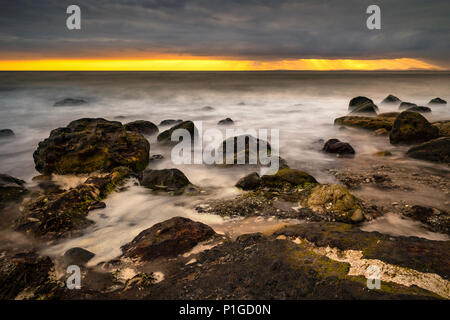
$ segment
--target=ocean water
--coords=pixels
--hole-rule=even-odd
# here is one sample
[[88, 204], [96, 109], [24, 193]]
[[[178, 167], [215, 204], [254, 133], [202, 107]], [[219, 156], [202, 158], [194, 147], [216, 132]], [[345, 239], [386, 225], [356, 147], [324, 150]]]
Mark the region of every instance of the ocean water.
[[[323, 171], [337, 159], [322, 153], [319, 139], [337, 138], [351, 143], [359, 156], [367, 155], [390, 147], [387, 139], [341, 130], [333, 125], [333, 120], [348, 113], [348, 102], [352, 97], [360, 95], [372, 98], [382, 112], [396, 111], [397, 107], [378, 104], [390, 93], [403, 100], [425, 106], [431, 98], [439, 97], [450, 101], [450, 72], [20, 72], [0, 72], [0, 129], [9, 128], [16, 133], [15, 139], [0, 139], [0, 171], [23, 179], [32, 184], [31, 178], [36, 176], [32, 154], [39, 142], [47, 137], [52, 129], [66, 125], [71, 121], [84, 117], [97, 117], [124, 122], [142, 119], [158, 123], [165, 118], [202, 121], [204, 129], [216, 127], [219, 120], [229, 117], [235, 121], [235, 127], [245, 129], [280, 129], [280, 154], [291, 167], [307, 171], [323, 183], [335, 182], [334, 177]], [[93, 212], [90, 217], [97, 223], [80, 238], [68, 240], [52, 248], [52, 254], [60, 254], [70, 247], [81, 246], [97, 254], [95, 263], [120, 254], [120, 246], [131, 240], [136, 234], [156, 223], [180, 214], [213, 225], [218, 230], [228, 222], [217, 216], [197, 214], [192, 206], [206, 198], [232, 197], [240, 192], [232, 185], [249, 170], [244, 168], [224, 169], [201, 165], [174, 165], [170, 160], [170, 150], [157, 146], [155, 136], [149, 138], [152, 154], [162, 153], [166, 156], [165, 160], [150, 165], [155, 168], [180, 168], [192, 182], [209, 190], [207, 196], [190, 198], [155, 196], [144, 189], [133, 185], [125, 192], [113, 194], [106, 200], [107, 208]], [[72, 107], [53, 107], [54, 102], [67, 97], [87, 99], [90, 104]], [[426, 117], [430, 120], [450, 119], [450, 110], [448, 106], [433, 107], [433, 113]], [[67, 187], [81, 180], [77, 177], [57, 177], [58, 181]], [[210, 105], [214, 110], [201, 110]], [[265, 222], [264, 227], [278, 221]]]

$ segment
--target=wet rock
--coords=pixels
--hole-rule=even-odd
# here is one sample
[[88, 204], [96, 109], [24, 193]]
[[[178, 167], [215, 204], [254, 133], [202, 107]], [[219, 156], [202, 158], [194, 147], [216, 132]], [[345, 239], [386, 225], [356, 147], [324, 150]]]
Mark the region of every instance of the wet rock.
[[423, 113], [430, 113], [432, 112], [431, 108], [423, 106], [413, 106], [415, 107], [408, 108], [407, 111]]
[[122, 184], [126, 178], [130, 175], [129, 169], [125, 167], [119, 167], [109, 174], [105, 176], [96, 176], [88, 178], [85, 182], [75, 187], [61, 193], [56, 194], [42, 195], [35, 197], [23, 204], [23, 211], [22, 215], [15, 223], [15, 230], [30, 233], [36, 236], [51, 239], [64, 237], [93, 223], [87, 217], [91, 206], [102, 200], [118, 186]]
[[77, 265], [79, 266], [84, 265], [89, 261], [95, 256], [95, 254], [85, 249], [77, 247], [75, 247], [66, 251], [63, 256], [64, 262], [68, 265]]
[[372, 132], [373, 135], [378, 136], [384, 136], [389, 134], [389, 131], [383, 128], [379, 128], [381, 129], [378, 129]]
[[422, 160], [441, 163], [450, 163], [450, 137], [442, 137], [437, 139], [431, 140], [419, 145], [413, 147], [408, 150], [406, 154], [409, 157], [417, 159]]
[[1, 129], [0, 132], [0, 138], [10, 138], [15, 136], [14, 132], [12, 131], [14, 130], [8, 129]]
[[450, 120], [443, 120], [445, 121], [441, 121], [433, 122], [432, 125], [437, 127], [439, 131], [439, 136], [442, 137], [450, 137]]
[[143, 171], [139, 178], [140, 184], [145, 187], [153, 190], [160, 191], [175, 192], [176, 194], [180, 194], [191, 184], [187, 177], [180, 170], [176, 169], [171, 169], [153, 170], [150, 169]]
[[88, 211], [99, 210], [97, 209], [102, 209], [106, 208], [106, 204], [104, 202], [100, 201], [96, 201], [92, 203], [88, 206]]
[[49, 137], [40, 143], [33, 156], [36, 168], [39, 172], [46, 174], [56, 173], [61, 174], [67, 174], [90, 173], [96, 171], [108, 172], [117, 167], [126, 166], [136, 172], [144, 170], [148, 163], [149, 159], [150, 143], [139, 133], [127, 131], [120, 122], [110, 121], [100, 118], [84, 118], [72, 122], [66, 127], [52, 130]]
[[162, 121], [161, 121], [159, 125], [162, 126], [166, 126], [178, 124], [183, 122], [184, 121], [180, 119], [176, 120], [172, 119], [167, 119]]
[[154, 154], [156, 155], [152, 155], [149, 160], [150, 162], [155, 161], [163, 160], [164, 158], [164, 156], [160, 154]]
[[15, 178], [9, 175], [4, 174], [0, 174], [0, 208], [2, 202], [19, 200], [27, 191], [25, 187], [25, 181]]
[[204, 108], [203, 106], [201, 110], [204, 111], [212, 111], [215, 109], [213, 107], [209, 106], [205, 106]]
[[399, 106], [399, 110], [403, 110], [408, 109], [412, 107], [417, 107], [417, 105], [413, 103], [407, 102], [402, 102]]
[[218, 123], [218, 125], [233, 125], [234, 123], [234, 121], [230, 118], [225, 118], [227, 119], [220, 120]]
[[428, 104], [446, 104], [448, 103], [444, 100], [438, 97], [436, 98], [435, 98], [431, 100], [430, 100]]
[[397, 97], [391, 94], [389, 94], [382, 102], [382, 103], [387, 104], [396, 104], [401, 103], [401, 100]]
[[341, 155], [353, 155], [355, 154], [355, 150], [353, 148], [349, 143], [343, 142], [337, 139], [330, 139], [324, 144], [323, 151], [329, 153], [333, 153]]
[[349, 108], [347, 109], [351, 111], [357, 107], [358, 107], [366, 105], [372, 105], [374, 104], [372, 100], [366, 97], [362, 96], [359, 96], [352, 98], [349, 103]]
[[375, 156], [380, 157], [387, 157], [392, 156], [392, 153], [390, 151], [386, 150], [382, 151], [379, 151], [374, 154]]
[[316, 179], [307, 173], [296, 169], [285, 168], [280, 170], [274, 175], [263, 175], [261, 178], [261, 186], [264, 188], [275, 188], [281, 191], [282, 190], [288, 188], [304, 187], [310, 185], [317, 183]]
[[253, 190], [258, 188], [261, 184], [261, 179], [258, 173], [254, 172], [242, 178], [237, 182], [235, 186], [241, 189], [246, 190]]
[[315, 212], [325, 215], [328, 217], [337, 221], [349, 223], [360, 222], [364, 220], [364, 213], [362, 208], [359, 204], [357, 199], [351, 194], [347, 188], [341, 185], [322, 185], [314, 187], [309, 196], [304, 203]]
[[352, 127], [373, 131], [379, 129], [385, 129], [389, 131], [391, 130], [394, 122], [395, 118], [391, 117], [384, 117], [386, 116], [381, 117], [377, 116], [377, 117], [352, 116], [351, 116], [346, 116], [338, 118], [334, 119], [334, 125], [342, 125]]
[[73, 106], [77, 106], [87, 104], [87, 101], [83, 99], [69, 98], [65, 98], [54, 103], [55, 108], [56, 107]]
[[139, 258], [142, 260], [153, 260], [159, 257], [174, 257], [191, 249], [200, 242], [210, 239], [215, 233], [213, 229], [202, 223], [193, 221], [189, 219], [180, 217], [176, 217], [157, 224], [143, 231], [129, 243], [121, 247], [124, 257]]
[[431, 231], [448, 234], [450, 234], [450, 215], [448, 212], [437, 209], [436, 208], [426, 207], [418, 205], [415, 205], [406, 209], [403, 214], [408, 217], [421, 222], [428, 226]]
[[418, 113], [409, 111], [404, 111], [397, 117], [395, 121], [392, 129], [389, 136], [391, 144], [411, 144], [424, 142], [433, 139], [437, 138], [439, 135], [439, 130], [435, 127], [430, 124], [423, 116]]
[[164, 131], [157, 136], [157, 139], [158, 143], [163, 144], [169, 145], [178, 143], [178, 139], [177, 141], [171, 141], [171, 138], [174, 131], [179, 129], [186, 130], [190, 135], [192, 144], [194, 142], [194, 138], [198, 135], [198, 131], [193, 122], [191, 121], [185, 121], [183, 122], [178, 124], [165, 131]]
[[382, 117], [391, 118], [395, 118], [401, 113], [399, 112], [388, 112], [384, 113], [381, 113], [376, 116], [379, 118], [384, 118]]
[[360, 114], [377, 115], [378, 107], [372, 103], [373, 104], [368, 103], [366, 104], [364, 104], [354, 107], [350, 113], [351, 114]]
[[[253, 137], [252, 135], [241, 135], [239, 136], [232, 137], [223, 141], [217, 152], [222, 152], [223, 156], [223, 165], [228, 166], [236, 164], [254, 164], [258, 165], [261, 164], [259, 153], [261, 148], [261, 150], [266, 150], [265, 154], [269, 155], [271, 151], [271, 146], [267, 141]], [[231, 151], [231, 157], [227, 160], [227, 145], [234, 146], [230, 149]], [[280, 158], [279, 157], [279, 161], [281, 164]], [[251, 163], [252, 161], [256, 163]], [[242, 163], [238, 162], [241, 161]]]
[[156, 125], [149, 121], [142, 120], [138, 120], [125, 124], [124, 126], [127, 131], [133, 131], [141, 134], [148, 135], [153, 135], [158, 133], [159, 131], [158, 127]]

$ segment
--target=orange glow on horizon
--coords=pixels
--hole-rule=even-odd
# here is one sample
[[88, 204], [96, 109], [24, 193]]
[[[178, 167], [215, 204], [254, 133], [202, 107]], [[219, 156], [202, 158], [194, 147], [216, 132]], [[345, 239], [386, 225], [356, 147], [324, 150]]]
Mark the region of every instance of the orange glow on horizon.
[[302, 70], [311, 71], [344, 70], [412, 70], [416, 69], [435, 70], [444, 70], [440, 67], [417, 59], [404, 58], [394, 59], [380, 59], [364, 60], [342, 59], [308, 59], [265, 61], [241, 60], [223, 60], [211, 58], [204, 59], [200, 58], [194, 58], [178, 59], [153, 59], [149, 60], [129, 59], [112, 59], [108, 60], [84, 59], [71, 59], [25, 60], [0, 60], [0, 71], [253, 71], [276, 70]]

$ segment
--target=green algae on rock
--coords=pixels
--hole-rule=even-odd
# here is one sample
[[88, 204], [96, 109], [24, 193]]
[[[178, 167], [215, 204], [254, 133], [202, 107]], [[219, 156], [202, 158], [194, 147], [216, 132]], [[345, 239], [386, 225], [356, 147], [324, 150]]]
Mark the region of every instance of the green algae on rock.
[[389, 136], [391, 144], [410, 144], [419, 143], [434, 139], [439, 136], [439, 132], [438, 128], [432, 125], [423, 116], [416, 112], [404, 111], [395, 119], [392, 129]]

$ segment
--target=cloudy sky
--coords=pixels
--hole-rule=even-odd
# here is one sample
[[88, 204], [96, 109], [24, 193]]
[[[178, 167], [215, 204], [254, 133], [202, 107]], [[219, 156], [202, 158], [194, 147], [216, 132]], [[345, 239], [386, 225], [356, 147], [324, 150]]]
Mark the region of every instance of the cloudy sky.
[[[390, 0], [380, 1], [350, 0], [346, 1], [304, 0], [94, 0], [0, 0], [0, 70], [9, 64], [41, 61], [46, 60], [48, 66], [63, 60], [83, 61], [99, 66], [106, 61], [125, 60], [157, 61], [181, 65], [183, 60], [187, 62], [193, 60], [208, 62], [221, 61], [224, 66], [246, 61], [243, 65], [254, 69], [301, 68], [308, 65], [339, 66], [355, 66], [363, 69], [369, 64], [378, 62], [380, 68], [398, 67], [423, 68], [450, 69], [450, 0]], [[68, 30], [66, 26], [66, 9], [71, 3], [81, 7], [81, 30]], [[366, 9], [371, 4], [377, 4], [381, 9], [381, 30], [368, 30], [366, 26]]]

